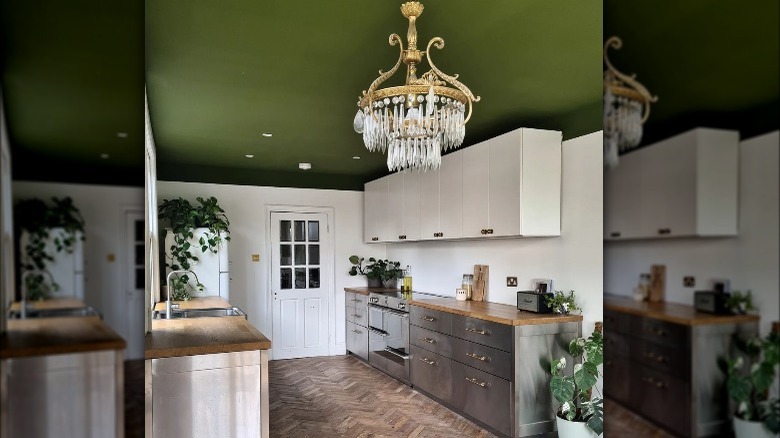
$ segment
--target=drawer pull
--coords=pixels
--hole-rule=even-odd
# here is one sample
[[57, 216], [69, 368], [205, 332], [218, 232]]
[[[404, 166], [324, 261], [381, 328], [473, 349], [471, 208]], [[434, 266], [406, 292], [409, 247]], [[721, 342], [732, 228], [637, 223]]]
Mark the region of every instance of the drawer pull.
[[621, 235], [621, 233], [619, 232], [612, 232], [611, 234], [610, 232], [610, 237], [620, 237]]
[[421, 361], [429, 365], [434, 366], [436, 365], [436, 362], [425, 358], [423, 357], [421, 357], [420, 360]]
[[641, 380], [646, 383], [659, 389], [664, 389], [668, 386], [665, 383], [659, 380], [656, 380], [651, 377], [643, 377]]
[[487, 357], [485, 356], [479, 356], [473, 353], [466, 353], [466, 356], [480, 361], [487, 362], [489, 361]]
[[476, 334], [488, 336], [490, 334], [485, 330], [479, 330], [472, 328], [466, 328], [465, 330], [468, 332], [474, 333]]
[[362, 331], [358, 330], [353, 330], [354, 333], [358, 334], [362, 334]]
[[363, 300], [357, 299], [352, 299], [349, 301], [354, 302], [360, 302]]
[[431, 322], [435, 322], [436, 320], [437, 319], [432, 317], [426, 316], [421, 316], [420, 320], [421, 319], [425, 321]]
[[667, 357], [666, 357], [662, 355], [656, 355], [654, 352], [650, 351], [652, 352], [642, 354], [644, 357], [651, 360], [655, 360], [658, 363], [665, 363], [668, 361]]
[[668, 333], [666, 330], [654, 328], [655, 329], [651, 329], [651, 332], [656, 335], [659, 336], [664, 336], [664, 337], [668, 335]]
[[425, 342], [432, 344], [434, 344], [436, 341], [432, 339], [428, 338], [419, 338], [420, 341]]
[[469, 382], [481, 387], [487, 387], [487, 383], [485, 382], [480, 382], [476, 379], [474, 378], [466, 377], [465, 379]]
[[362, 315], [356, 314], [351, 315], [356, 318], [362, 318]]

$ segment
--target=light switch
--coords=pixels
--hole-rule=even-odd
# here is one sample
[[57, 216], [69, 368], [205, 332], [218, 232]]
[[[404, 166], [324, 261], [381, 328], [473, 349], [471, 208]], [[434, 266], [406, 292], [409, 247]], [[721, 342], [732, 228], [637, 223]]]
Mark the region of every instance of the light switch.
[[260, 255], [258, 254], [252, 254], [252, 262], [259, 262], [260, 260]]

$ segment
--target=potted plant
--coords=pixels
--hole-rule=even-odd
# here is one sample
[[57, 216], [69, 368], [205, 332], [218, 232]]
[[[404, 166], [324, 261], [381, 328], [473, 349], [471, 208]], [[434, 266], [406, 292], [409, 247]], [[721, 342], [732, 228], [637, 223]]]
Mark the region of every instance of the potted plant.
[[[51, 293], [61, 288], [48, 270], [49, 264], [54, 261], [54, 253], [73, 253], [78, 241], [84, 241], [84, 220], [70, 197], [61, 198], [53, 197], [49, 204], [38, 198], [20, 200], [14, 207], [14, 218], [23, 252], [20, 278], [24, 285], [26, 298], [30, 300], [41, 300], [50, 297]], [[50, 243], [54, 245], [53, 252]]]
[[403, 277], [403, 269], [400, 268], [400, 262], [381, 259], [369, 258], [365, 266], [363, 266], [364, 258], [353, 255], [348, 259], [352, 265], [348, 273], [352, 276], [363, 275], [367, 277], [368, 283], [368, 287], [374, 287], [397, 288], [397, 280]]
[[745, 314], [756, 309], [753, 307], [751, 291], [749, 290], [743, 294], [740, 290], [736, 290], [731, 292], [726, 299], [725, 306], [732, 314]]
[[560, 403], [560, 407], [556, 412], [556, 424], [559, 436], [563, 438], [584, 437], [595, 437], [603, 434], [603, 399], [601, 395], [593, 397], [592, 392], [600, 374], [598, 368], [603, 362], [603, 337], [600, 324], [597, 324], [596, 330], [587, 338], [578, 338], [571, 341], [568, 347], [569, 352], [574, 361], [581, 356], [581, 363], [574, 363], [572, 375], [567, 375], [566, 358], [562, 357], [552, 363], [550, 389], [555, 400]]
[[555, 313], [566, 315], [573, 313], [581, 312], [581, 308], [576, 304], [574, 291], [571, 289], [567, 295], [562, 291], [555, 291], [554, 294], [546, 296], [546, 305]]
[[[773, 437], [780, 433], [780, 398], [770, 396], [769, 389], [778, 376], [778, 367], [780, 363], [780, 334], [773, 332], [764, 338], [754, 337], [746, 341], [736, 340], [735, 343], [741, 352], [740, 356], [725, 363], [725, 370], [727, 374], [727, 390], [730, 398], [736, 405], [733, 421], [734, 432], [737, 438], [758, 437]], [[720, 365], [724, 367], [723, 360]]]
[[[165, 253], [166, 267], [172, 270], [191, 270], [200, 260], [199, 256], [207, 252], [217, 253], [219, 246], [230, 240], [229, 231], [229, 221], [215, 197], [204, 198], [200, 197], [196, 198], [198, 205], [194, 206], [188, 201], [180, 197], [172, 200], [164, 199], [159, 209], [159, 216], [161, 223], [165, 225], [173, 235], [173, 243]], [[184, 274], [171, 279], [172, 291], [166, 291], [171, 294], [172, 300], [190, 300], [193, 289], [203, 290], [203, 286], [195, 277], [193, 286], [188, 275]]]

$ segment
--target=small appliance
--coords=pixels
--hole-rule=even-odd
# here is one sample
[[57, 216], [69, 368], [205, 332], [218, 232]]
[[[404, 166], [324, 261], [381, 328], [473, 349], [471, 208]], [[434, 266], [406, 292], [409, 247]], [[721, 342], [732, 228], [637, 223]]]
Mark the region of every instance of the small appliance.
[[697, 311], [715, 314], [731, 314], [730, 310], [727, 308], [726, 303], [731, 294], [719, 291], [694, 291], [694, 306]]

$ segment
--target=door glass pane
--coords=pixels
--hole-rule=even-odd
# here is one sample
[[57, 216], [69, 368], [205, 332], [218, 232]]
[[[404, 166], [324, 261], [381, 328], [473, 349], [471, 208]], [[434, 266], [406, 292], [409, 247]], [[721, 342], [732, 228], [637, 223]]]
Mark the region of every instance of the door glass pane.
[[319, 249], [320, 249], [319, 245], [309, 245], [309, 264], [312, 265], [319, 265], [320, 263], [320, 254]]
[[295, 268], [295, 288], [298, 289], [306, 289], [306, 269], [304, 268]]
[[144, 289], [145, 287], [145, 270], [144, 268], [140, 268], [135, 270], [135, 285], [136, 289]]
[[301, 242], [306, 241], [305, 225], [305, 221], [294, 221], [294, 240], [297, 242]]
[[145, 261], [144, 260], [144, 256], [145, 246], [142, 242], [141, 244], [136, 244], [134, 249], [135, 255], [135, 265], [144, 265]]
[[309, 221], [308, 224], [308, 233], [309, 241], [312, 242], [318, 242], [319, 240], [319, 221]]
[[285, 266], [292, 265], [292, 250], [291, 245], [280, 245], [280, 265]]
[[320, 286], [320, 269], [318, 268], [309, 268], [309, 288], [319, 288]]
[[292, 272], [291, 268], [280, 268], [280, 289], [292, 289]]
[[134, 240], [138, 242], [143, 242], [145, 238], [144, 221], [142, 220], [137, 220], [136, 222], [135, 220], [134, 233]]
[[291, 241], [291, 221], [287, 220], [281, 220], [280, 223], [280, 242], [287, 242]]
[[305, 265], [306, 263], [306, 245], [302, 244], [296, 244], [295, 247], [295, 265]]

